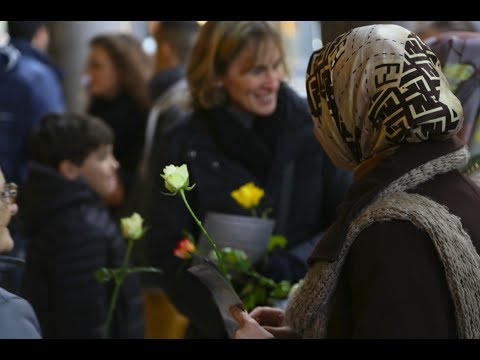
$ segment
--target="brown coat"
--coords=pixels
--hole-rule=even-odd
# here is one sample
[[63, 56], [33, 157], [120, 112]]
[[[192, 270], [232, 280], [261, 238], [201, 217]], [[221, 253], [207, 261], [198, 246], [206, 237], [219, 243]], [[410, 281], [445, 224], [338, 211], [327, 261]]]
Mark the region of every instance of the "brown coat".
[[[326, 335], [332, 338], [453, 338], [457, 335], [453, 306], [444, 271], [433, 244], [429, 236], [408, 221], [391, 220], [385, 222], [375, 223], [367, 228], [357, 237], [348, 254], [333, 297]], [[456, 140], [443, 143], [433, 142], [404, 147], [353, 185], [342, 208], [340, 219], [318, 246], [311, 258], [311, 262], [318, 260], [335, 260], [338, 256], [349, 225], [359, 212], [367, 204], [394, 179], [428, 161], [458, 149], [460, 145]], [[480, 211], [480, 189], [456, 170], [437, 175], [421, 184], [411, 191], [427, 197], [447, 207], [451, 213], [460, 217], [464, 229], [468, 232], [476, 249], [480, 251], [480, 226], [477, 218]]]

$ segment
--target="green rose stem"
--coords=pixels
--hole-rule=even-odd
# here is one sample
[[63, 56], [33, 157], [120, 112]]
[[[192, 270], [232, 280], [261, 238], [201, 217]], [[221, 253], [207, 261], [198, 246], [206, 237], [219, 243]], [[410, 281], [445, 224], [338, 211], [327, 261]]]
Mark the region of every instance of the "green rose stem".
[[214, 250], [219, 263], [219, 266], [223, 274], [226, 279], [230, 284], [233, 288], [233, 286], [231, 283], [227, 272], [223, 261], [223, 258], [214, 241], [213, 241], [208, 233], [203, 226], [202, 222], [198, 219], [189, 205], [187, 200], [185, 196], [184, 189], [178, 189], [179, 192], [187, 208], [194, 220], [208, 240], [210, 244]]
[[113, 316], [114, 311], [116, 307], [117, 300], [120, 288], [127, 273], [126, 269], [128, 268], [129, 261], [134, 244], [134, 240], [128, 238], [127, 241], [128, 241], [127, 250], [121, 266], [119, 270], [114, 272], [114, 276], [115, 286], [109, 308], [106, 322], [104, 326], [104, 333], [103, 331], [104, 338], [107, 338], [111, 321]]
[[255, 271], [249, 270], [244, 272], [246, 273], [244, 274], [251, 276], [256, 279], [263, 282], [274, 289], [276, 287], [276, 283], [272, 280], [266, 277], [261, 275]]

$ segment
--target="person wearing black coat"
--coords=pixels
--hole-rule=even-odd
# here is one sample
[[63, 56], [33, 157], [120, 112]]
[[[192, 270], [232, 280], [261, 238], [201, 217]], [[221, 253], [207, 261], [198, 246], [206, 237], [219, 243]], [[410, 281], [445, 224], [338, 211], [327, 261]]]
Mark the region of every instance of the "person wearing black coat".
[[[253, 182], [266, 191], [258, 210], [258, 214], [269, 208], [274, 209], [270, 216], [276, 220], [275, 233], [287, 237], [287, 248], [273, 251], [266, 266], [257, 265], [259, 271], [277, 281], [282, 280], [298, 281], [306, 272], [306, 256], [335, 218], [335, 207], [340, 203], [351, 180], [350, 173], [335, 167], [315, 140], [306, 100], [299, 97], [283, 80], [285, 64], [279, 35], [269, 22], [242, 22], [208, 22], [202, 27], [187, 69], [187, 77], [195, 109], [190, 118], [165, 133], [158, 154], [161, 166], [187, 164], [191, 184], [196, 183], [195, 188], [187, 194], [189, 203], [199, 218], [203, 219], [208, 211], [248, 215], [229, 195], [232, 191], [248, 182]], [[163, 180], [157, 176], [152, 209], [152, 227], [150, 233], [150, 263], [163, 268], [168, 273], [162, 285], [179, 310], [189, 317], [191, 326], [196, 328], [196, 332], [190, 332], [187, 336], [210, 337], [225, 337], [215, 306], [211, 305], [210, 294], [185, 273], [177, 276], [182, 261], [173, 256], [173, 251], [182, 236], [182, 228], [198, 236], [198, 230], [180, 198], [166, 196]], [[213, 74], [207, 71], [209, 61], [215, 64]], [[207, 47], [216, 56], [209, 57], [204, 51]], [[229, 38], [221, 43], [222, 36]]]
[[[116, 188], [115, 172], [119, 165], [112, 153], [112, 133], [109, 127], [99, 119], [83, 115], [67, 114], [50, 114], [43, 118], [37, 131], [32, 137], [31, 144], [35, 160], [29, 164], [30, 173], [23, 192], [19, 197], [26, 231], [32, 240], [27, 252], [25, 270], [21, 294], [30, 301], [38, 316], [45, 338], [101, 338], [113, 290], [113, 281], [102, 285], [95, 279], [95, 272], [102, 267], [115, 268], [121, 265], [126, 249], [126, 242], [101, 199], [102, 195], [107, 195]], [[117, 306], [109, 333], [109, 338], [143, 338], [143, 308], [139, 282], [135, 275], [128, 275], [121, 288]]]
[[[110, 126], [115, 136], [114, 143], [114, 154], [120, 164], [119, 175], [122, 183], [117, 192], [122, 195], [116, 199], [110, 198], [111, 205], [118, 206], [123, 202], [123, 193], [127, 196], [131, 188], [136, 168], [139, 162], [143, 145], [147, 116], [151, 105], [148, 84], [152, 71], [150, 59], [143, 50], [140, 42], [134, 35], [122, 33], [98, 34], [89, 41], [89, 50], [85, 73], [88, 80], [87, 86], [88, 98], [87, 113], [100, 118]], [[121, 210], [117, 207], [114, 211], [116, 215]]]

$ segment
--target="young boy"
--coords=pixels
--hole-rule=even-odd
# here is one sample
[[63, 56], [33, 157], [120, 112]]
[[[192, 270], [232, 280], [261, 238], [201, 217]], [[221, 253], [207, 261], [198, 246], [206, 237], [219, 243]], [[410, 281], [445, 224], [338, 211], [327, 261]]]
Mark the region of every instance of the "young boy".
[[[33, 162], [29, 164], [29, 173], [26, 185], [20, 194], [19, 200], [26, 232], [31, 239], [27, 253], [25, 271], [21, 294], [31, 303], [39, 319], [44, 338], [101, 338], [112, 293], [113, 283], [99, 284], [95, 277], [95, 271], [102, 267], [120, 267], [127, 246], [116, 224], [111, 218], [101, 199], [111, 193], [116, 187], [116, 172], [119, 166], [112, 153], [113, 134], [110, 128], [99, 119], [85, 115], [70, 113], [45, 115], [30, 140], [31, 151]], [[138, 279], [133, 275], [128, 275], [121, 288], [110, 332], [110, 338], [143, 338], [143, 307]]]

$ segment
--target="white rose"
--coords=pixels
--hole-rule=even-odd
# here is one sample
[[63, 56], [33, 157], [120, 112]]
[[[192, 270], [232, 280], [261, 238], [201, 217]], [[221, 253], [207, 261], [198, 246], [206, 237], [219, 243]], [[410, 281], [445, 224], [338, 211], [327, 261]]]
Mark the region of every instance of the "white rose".
[[135, 211], [130, 217], [126, 217], [121, 219], [121, 227], [122, 233], [124, 237], [129, 239], [136, 240], [142, 237], [144, 233], [143, 224], [144, 219], [137, 213]]

